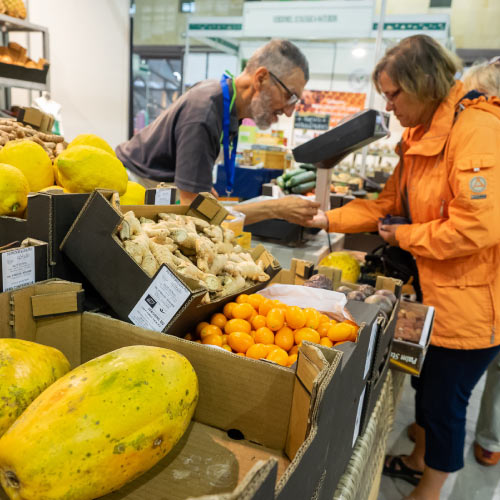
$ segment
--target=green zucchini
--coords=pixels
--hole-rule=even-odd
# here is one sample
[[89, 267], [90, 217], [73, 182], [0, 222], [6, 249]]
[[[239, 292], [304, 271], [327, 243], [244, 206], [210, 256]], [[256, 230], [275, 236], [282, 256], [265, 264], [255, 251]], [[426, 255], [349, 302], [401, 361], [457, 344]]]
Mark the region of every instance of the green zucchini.
[[303, 183], [295, 186], [291, 189], [292, 193], [299, 194], [307, 193], [316, 187], [316, 181], [308, 181], [310, 182]]
[[285, 182], [283, 178], [283, 176], [280, 176], [276, 178], [276, 182], [278, 186], [282, 189], [285, 187]]
[[288, 170], [282, 175], [282, 176], [285, 181], [286, 181], [293, 177], [294, 176], [304, 172], [306, 171], [300, 168], [296, 168], [298, 169]]
[[290, 187], [293, 187], [306, 182], [312, 181], [316, 179], [316, 173], [311, 171], [308, 171], [301, 174], [293, 176], [290, 180]]

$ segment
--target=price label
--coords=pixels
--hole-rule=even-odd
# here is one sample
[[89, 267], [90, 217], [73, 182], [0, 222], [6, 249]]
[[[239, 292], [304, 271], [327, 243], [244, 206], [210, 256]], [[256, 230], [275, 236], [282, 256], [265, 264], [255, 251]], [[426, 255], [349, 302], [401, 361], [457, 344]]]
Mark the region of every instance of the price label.
[[3, 292], [8, 291], [13, 289], [31, 284], [35, 282], [35, 268], [34, 247], [28, 247], [26, 248], [16, 249], [2, 253], [2, 278]]
[[171, 188], [158, 188], [156, 189], [155, 198], [155, 205], [170, 205], [174, 203], [175, 201], [176, 200], [172, 201], [173, 193], [174, 190]]
[[140, 299], [129, 314], [129, 318], [135, 325], [155, 331], [162, 332], [174, 316], [185, 303], [190, 296], [191, 292], [165, 265], [160, 270]]

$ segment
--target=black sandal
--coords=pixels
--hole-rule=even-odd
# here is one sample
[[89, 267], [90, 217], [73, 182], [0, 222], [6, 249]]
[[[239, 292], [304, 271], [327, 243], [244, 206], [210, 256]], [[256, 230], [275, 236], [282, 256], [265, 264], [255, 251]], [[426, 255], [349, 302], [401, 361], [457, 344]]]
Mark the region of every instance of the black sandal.
[[[405, 455], [398, 455], [394, 456], [386, 455], [384, 465], [383, 474], [387, 476], [402, 479], [406, 481], [415, 486], [419, 483], [420, 479], [422, 478], [423, 472], [413, 469], [409, 467], [403, 462], [402, 457]], [[390, 465], [386, 465], [387, 462]]]

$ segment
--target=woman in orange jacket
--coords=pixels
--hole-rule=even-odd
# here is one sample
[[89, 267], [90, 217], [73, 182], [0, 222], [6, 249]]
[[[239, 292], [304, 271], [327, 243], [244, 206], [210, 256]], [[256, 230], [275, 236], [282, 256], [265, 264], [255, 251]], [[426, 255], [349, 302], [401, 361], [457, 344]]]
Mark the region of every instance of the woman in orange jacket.
[[[456, 58], [429, 36], [418, 35], [405, 39], [389, 50], [378, 63], [372, 75], [375, 86], [387, 102], [386, 110], [393, 112], [405, 129], [399, 149], [400, 162], [377, 200], [354, 200], [342, 208], [318, 214], [311, 225], [337, 232], [351, 233], [377, 230], [385, 241], [410, 252], [416, 259], [425, 304], [434, 305], [436, 312], [433, 333], [420, 378], [413, 378], [412, 383], [416, 390], [416, 446], [409, 456], [386, 457], [384, 474], [405, 479], [417, 486], [408, 498], [415, 500], [438, 500], [441, 488], [448, 474], [462, 468], [465, 433], [465, 413], [471, 391], [491, 361], [500, 350], [500, 204], [500, 100], [494, 97], [488, 99], [476, 93], [466, 95], [461, 82], [453, 80], [461, 65]], [[412, 223], [401, 225], [384, 225], [379, 221], [389, 214], [407, 217]]]

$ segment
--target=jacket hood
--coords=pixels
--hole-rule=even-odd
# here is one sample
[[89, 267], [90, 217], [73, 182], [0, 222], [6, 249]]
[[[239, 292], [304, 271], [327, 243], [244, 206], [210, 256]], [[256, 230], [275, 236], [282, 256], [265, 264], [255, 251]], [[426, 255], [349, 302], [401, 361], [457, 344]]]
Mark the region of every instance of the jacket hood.
[[[413, 155], [434, 156], [440, 153], [444, 148], [455, 119], [455, 114], [460, 108], [465, 109], [472, 108], [481, 110], [492, 113], [500, 119], [500, 99], [496, 97], [487, 98], [482, 95], [479, 97], [471, 99], [462, 99], [466, 93], [462, 81], [456, 81], [445, 100], [439, 105], [433, 116], [430, 128], [421, 138], [409, 147], [407, 154]], [[409, 139], [413, 136], [421, 133], [421, 126], [406, 129], [403, 136], [404, 139]]]

